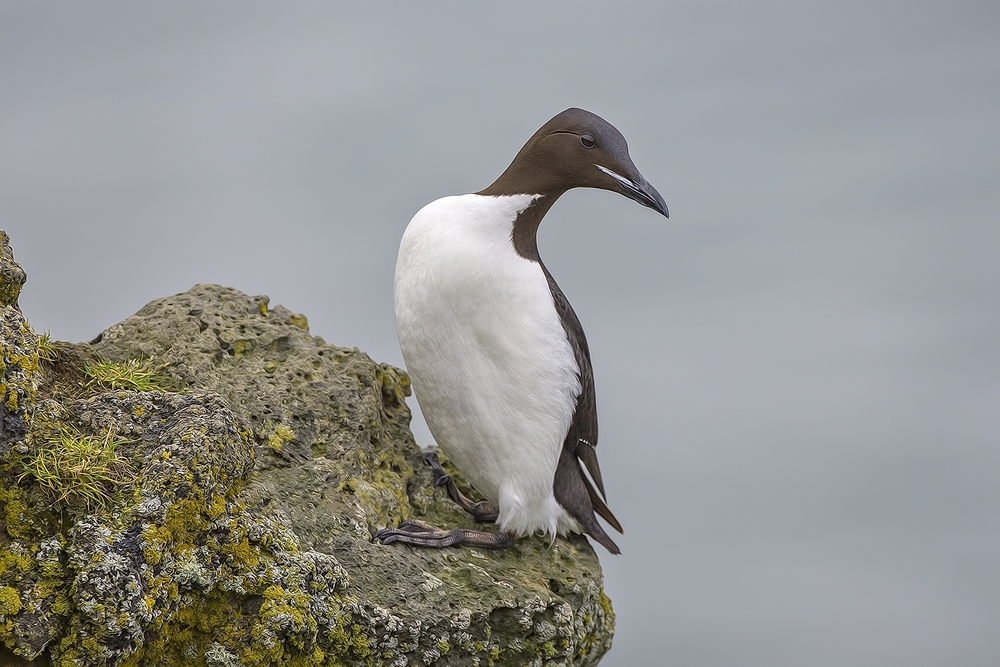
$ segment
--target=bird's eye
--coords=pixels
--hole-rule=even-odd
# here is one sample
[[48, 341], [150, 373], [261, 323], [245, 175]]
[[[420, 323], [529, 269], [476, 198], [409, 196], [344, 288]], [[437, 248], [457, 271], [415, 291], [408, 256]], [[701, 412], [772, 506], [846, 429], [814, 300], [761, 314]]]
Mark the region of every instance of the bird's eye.
[[593, 136], [588, 134], [580, 135], [581, 144], [586, 148], [592, 148], [597, 144]]

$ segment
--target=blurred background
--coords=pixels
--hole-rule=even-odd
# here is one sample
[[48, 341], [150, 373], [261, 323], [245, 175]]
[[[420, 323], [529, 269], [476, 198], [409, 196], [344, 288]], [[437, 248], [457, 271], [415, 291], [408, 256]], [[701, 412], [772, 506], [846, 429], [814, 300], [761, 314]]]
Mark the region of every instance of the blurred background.
[[[670, 221], [610, 192], [573, 190], [554, 207], [540, 230], [539, 250], [583, 321], [593, 355], [601, 420], [600, 451], [610, 505], [626, 527], [619, 558], [600, 553], [619, 622], [614, 646], [602, 666], [1000, 665], [1000, 15], [997, 2], [645, 2], [363, 3], [159, 2], [40, 3], [2, 1], [0, 5], [0, 221], [29, 277], [20, 305], [35, 329], [63, 340], [84, 341], [153, 300], [208, 281], [233, 286], [308, 315], [313, 334], [401, 366], [392, 316], [392, 280], [398, 239], [412, 214], [433, 198], [479, 190], [493, 181], [536, 128], [567, 106], [585, 107], [615, 124], [629, 139], [633, 160], [670, 206]], [[432, 441], [412, 400], [418, 442]]]

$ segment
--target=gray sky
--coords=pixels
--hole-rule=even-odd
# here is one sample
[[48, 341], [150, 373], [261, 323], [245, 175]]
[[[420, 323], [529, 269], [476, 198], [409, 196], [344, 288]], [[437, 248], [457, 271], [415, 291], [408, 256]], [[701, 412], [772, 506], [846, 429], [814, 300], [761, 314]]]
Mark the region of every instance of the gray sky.
[[[85, 340], [155, 299], [207, 281], [231, 285], [308, 315], [313, 333], [401, 365], [392, 318], [391, 287], [397, 242], [412, 213], [434, 198], [481, 189], [493, 181], [536, 127], [567, 106], [582, 106], [607, 118], [629, 138], [633, 160], [670, 206], [670, 221], [610, 192], [572, 191], [550, 212], [540, 232], [540, 253], [574, 305], [588, 333], [597, 378], [602, 464], [611, 506], [626, 527], [621, 557], [601, 556], [619, 622], [615, 645], [603, 665], [919, 666], [1000, 664], [1000, 35], [1000, 4], [982, 3], [388, 3], [334, 8], [330, 3], [0, 3], [0, 221], [30, 277], [20, 303], [34, 327], [60, 339]], [[424, 445], [431, 440], [421, 421], [413, 428]]]

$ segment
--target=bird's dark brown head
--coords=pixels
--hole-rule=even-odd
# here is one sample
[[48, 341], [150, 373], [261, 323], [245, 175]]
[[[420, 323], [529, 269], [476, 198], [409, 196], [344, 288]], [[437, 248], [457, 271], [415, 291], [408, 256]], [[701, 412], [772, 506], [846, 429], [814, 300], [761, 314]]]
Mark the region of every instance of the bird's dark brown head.
[[555, 116], [540, 128], [525, 144], [509, 166], [493, 184], [478, 194], [488, 195], [535, 194], [546, 195], [550, 202], [568, 190], [577, 187], [598, 188], [620, 193], [668, 217], [668, 209], [662, 197], [642, 176], [631, 160], [625, 138], [614, 126], [595, 114], [578, 108], [570, 108]]

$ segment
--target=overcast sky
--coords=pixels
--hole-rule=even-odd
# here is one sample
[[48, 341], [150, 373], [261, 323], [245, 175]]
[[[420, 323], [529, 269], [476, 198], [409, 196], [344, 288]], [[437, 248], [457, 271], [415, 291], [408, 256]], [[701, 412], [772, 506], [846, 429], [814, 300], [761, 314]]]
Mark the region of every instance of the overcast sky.
[[[20, 305], [34, 327], [62, 340], [86, 340], [153, 300], [207, 281], [229, 285], [308, 315], [312, 333], [399, 366], [390, 292], [398, 240], [411, 215], [434, 198], [482, 189], [494, 179], [538, 126], [569, 105], [605, 116], [626, 135], [634, 162], [670, 205], [669, 221], [611, 192], [573, 191], [556, 204], [541, 227], [540, 252], [581, 318], [591, 343], [601, 421], [600, 453], [610, 505], [626, 527], [619, 558], [600, 553], [619, 622], [614, 647], [603, 666], [990, 666], [1000, 664], [1000, 8], [997, 2], [613, 3], [605, 2], [388, 3], [0, 2], [0, 221], [29, 277]], [[419, 418], [413, 427], [422, 445], [431, 439]]]

